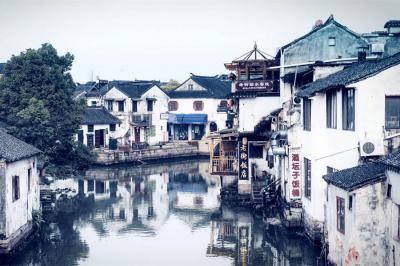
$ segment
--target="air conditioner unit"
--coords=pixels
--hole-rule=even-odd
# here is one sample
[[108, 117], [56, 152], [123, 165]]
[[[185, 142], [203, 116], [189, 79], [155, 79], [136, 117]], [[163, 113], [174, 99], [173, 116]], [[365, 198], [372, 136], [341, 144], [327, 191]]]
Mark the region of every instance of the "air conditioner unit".
[[384, 146], [383, 139], [367, 139], [359, 142], [360, 153], [361, 157], [378, 156], [383, 155], [385, 154], [384, 150]]

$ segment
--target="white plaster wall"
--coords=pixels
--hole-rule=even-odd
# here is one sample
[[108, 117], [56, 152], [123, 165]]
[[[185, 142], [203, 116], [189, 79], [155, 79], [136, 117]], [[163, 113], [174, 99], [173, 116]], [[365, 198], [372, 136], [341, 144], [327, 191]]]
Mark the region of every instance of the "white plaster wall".
[[239, 129], [238, 127], [239, 132], [254, 132], [254, 127], [259, 121], [260, 123], [261, 118], [267, 115], [272, 111], [280, 107], [280, 100], [279, 95], [275, 97], [264, 97], [248, 98], [243, 98], [239, 99]]
[[[208, 122], [206, 128], [206, 135], [209, 134], [209, 124], [212, 122], [216, 122], [218, 130], [225, 128], [225, 122], [227, 117], [226, 112], [217, 112], [217, 108], [221, 101], [226, 99], [202, 98], [171, 98], [170, 101], [174, 101], [178, 102], [178, 109], [175, 111], [170, 111], [170, 113], [181, 114], [207, 114]], [[196, 101], [203, 101], [203, 110], [199, 111], [195, 111], [193, 104]]]
[[[358, 149], [359, 141], [365, 139], [383, 139], [384, 135], [385, 115], [385, 95], [400, 95], [400, 66], [396, 66], [367, 79], [348, 86], [355, 88], [355, 131], [342, 130], [342, 92], [338, 90], [337, 97], [337, 129], [326, 128], [326, 98], [325, 94], [318, 94], [312, 98], [312, 108], [311, 131], [306, 131], [302, 130], [300, 134], [300, 143], [302, 143], [302, 156], [311, 159], [312, 168], [311, 195], [311, 201], [304, 197], [302, 199], [304, 210], [316, 220], [323, 221], [323, 199], [325, 198], [326, 186], [322, 178], [327, 172], [327, 166], [340, 170], [352, 167], [358, 165], [360, 157]], [[304, 171], [302, 180], [303, 188], [302, 194], [304, 195]]]
[[[95, 131], [98, 130], [104, 129], [105, 143], [105, 147], [108, 147], [109, 145], [109, 138], [113, 138], [116, 133], [119, 129], [120, 128], [120, 124], [116, 124], [115, 128], [116, 128], [115, 132], [111, 132], [110, 129], [110, 125], [108, 124], [97, 124], [93, 126], [93, 132], [88, 132], [88, 125], [82, 125], [80, 126], [80, 130], [83, 130], [83, 144], [86, 145], [87, 145], [87, 134], [93, 134], [93, 141], [94, 139], [93, 145], [95, 142]], [[75, 140], [78, 141], [78, 134], [75, 135]]]
[[[329, 245], [329, 259], [338, 265], [394, 265], [389, 263], [392, 245], [388, 245], [389, 239], [393, 239], [389, 235], [389, 229], [392, 223], [390, 218], [391, 207], [390, 200], [386, 197], [385, 182], [369, 185], [351, 192], [348, 192], [329, 184], [328, 192], [327, 211], [327, 225]], [[345, 200], [345, 233], [343, 234], [337, 230], [336, 212], [336, 199], [337, 195]], [[349, 195], [353, 195], [353, 208], [349, 211]]]
[[176, 91], [188, 91], [189, 89], [189, 85], [192, 85], [194, 91], [205, 91], [207, 90], [198, 84], [199, 83], [194, 82], [191, 78], [187, 80], [177, 88], [176, 87]]
[[[36, 210], [40, 209], [40, 191], [38, 174], [36, 166], [37, 166], [36, 157], [29, 158], [7, 164], [6, 175], [6, 201], [5, 199], [6, 219], [5, 234], [7, 238], [28, 222], [32, 220], [32, 210]], [[13, 202], [12, 195], [12, 176], [19, 176], [20, 180], [20, 198]], [[28, 193], [28, 169], [31, 168], [31, 189]]]

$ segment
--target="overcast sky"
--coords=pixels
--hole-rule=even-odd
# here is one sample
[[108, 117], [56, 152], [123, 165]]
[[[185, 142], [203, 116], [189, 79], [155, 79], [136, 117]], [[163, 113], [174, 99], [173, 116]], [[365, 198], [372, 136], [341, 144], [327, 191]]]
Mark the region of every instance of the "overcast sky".
[[333, 13], [336, 20], [357, 32], [369, 32], [383, 29], [384, 23], [390, 19], [400, 19], [400, 0], [394, 0], [203, 0], [0, 0], [0, 62], [7, 61], [12, 54], [18, 54], [28, 48], [38, 48], [42, 43], [49, 42], [62, 54], [70, 51], [75, 57], [72, 72], [75, 82], [85, 82], [97, 76], [103, 79], [155, 79], [166, 80], [173, 78], [183, 81], [192, 73], [200, 75], [212, 75], [226, 72], [222, 63], [231, 61], [253, 47], [256, 40], [260, 49], [270, 54], [275, 54], [277, 48], [308, 32], [318, 18], [325, 20]]

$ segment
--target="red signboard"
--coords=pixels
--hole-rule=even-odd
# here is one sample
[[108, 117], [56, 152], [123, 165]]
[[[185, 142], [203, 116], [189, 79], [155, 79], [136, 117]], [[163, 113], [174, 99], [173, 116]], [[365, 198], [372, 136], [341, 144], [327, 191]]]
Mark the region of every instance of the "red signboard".
[[251, 80], [253, 81], [246, 80], [248, 81], [237, 81], [236, 85], [236, 89], [239, 90], [256, 90], [273, 91], [273, 81], [271, 80], [263, 80], [257, 81]]

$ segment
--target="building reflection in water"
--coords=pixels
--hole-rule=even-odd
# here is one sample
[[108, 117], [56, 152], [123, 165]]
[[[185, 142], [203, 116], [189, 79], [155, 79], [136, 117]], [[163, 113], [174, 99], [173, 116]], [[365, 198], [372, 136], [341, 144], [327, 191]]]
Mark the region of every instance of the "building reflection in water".
[[100, 168], [94, 168], [87, 171], [83, 178], [62, 181], [82, 196], [92, 198], [94, 203], [80, 209], [66, 217], [60, 217], [48, 226], [45, 233], [50, 238], [39, 240], [9, 265], [102, 265], [112, 264], [116, 259], [124, 265], [149, 265], [150, 258], [155, 266], [163, 262], [170, 265], [315, 265], [316, 251], [304, 244], [304, 239], [290, 236], [283, 228], [271, 226], [266, 229], [262, 221], [256, 219], [248, 212], [222, 207], [219, 200], [220, 184], [219, 178], [208, 174], [208, 161], [202, 162], [192, 160], [154, 165]]
[[315, 265], [318, 254], [318, 250], [313, 247], [308, 245], [302, 237], [287, 231], [279, 225], [264, 225], [263, 222], [256, 218], [247, 211], [235, 211], [222, 206], [219, 212], [214, 214], [210, 223], [210, 242], [207, 248], [207, 256], [216, 256], [229, 257], [233, 260], [235, 265]]

